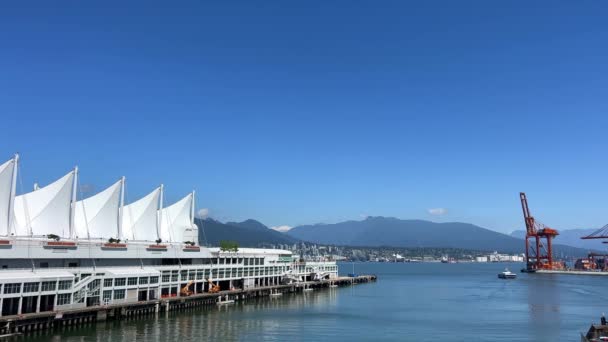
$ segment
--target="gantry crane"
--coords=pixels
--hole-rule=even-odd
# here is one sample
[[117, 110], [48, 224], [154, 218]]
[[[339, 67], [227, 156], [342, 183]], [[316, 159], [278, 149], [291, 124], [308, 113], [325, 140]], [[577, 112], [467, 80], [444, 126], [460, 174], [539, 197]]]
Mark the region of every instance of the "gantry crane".
[[[532, 271], [540, 269], [559, 269], [563, 268], [563, 264], [558, 262], [553, 262], [552, 251], [552, 239], [559, 234], [557, 230], [550, 228], [535, 220], [535, 219], [530, 213], [525, 192], [520, 192], [520, 198], [526, 226], [526, 262], [527, 270]], [[544, 246], [541, 242], [542, 238], [546, 239], [546, 243]], [[530, 239], [533, 238], [534, 244], [530, 246]]]

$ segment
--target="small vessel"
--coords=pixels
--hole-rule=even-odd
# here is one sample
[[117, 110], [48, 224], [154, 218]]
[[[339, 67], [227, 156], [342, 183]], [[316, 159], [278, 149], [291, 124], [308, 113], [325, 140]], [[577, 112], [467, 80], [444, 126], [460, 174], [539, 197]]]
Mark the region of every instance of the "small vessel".
[[503, 279], [515, 279], [517, 276], [517, 274], [510, 271], [509, 271], [507, 267], [504, 271], [498, 274], [498, 278]]
[[440, 259], [441, 263], [447, 263], [452, 264], [456, 263], [456, 262], [455, 258], [445, 255]]
[[235, 300], [229, 299], [228, 295], [227, 297], [226, 295], [222, 300], [222, 296], [219, 296], [216, 301], [216, 303], [218, 306], [234, 304], [235, 302]]
[[591, 342], [608, 341], [608, 326], [606, 322], [606, 317], [602, 314], [599, 324], [592, 323], [587, 333], [583, 335], [581, 332], [581, 337], [580, 342]]

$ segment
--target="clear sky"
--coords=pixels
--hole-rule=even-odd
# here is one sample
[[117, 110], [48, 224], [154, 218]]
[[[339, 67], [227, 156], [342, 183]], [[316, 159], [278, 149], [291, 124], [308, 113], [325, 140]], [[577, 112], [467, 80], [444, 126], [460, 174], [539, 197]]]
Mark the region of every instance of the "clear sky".
[[213, 217], [223, 220], [257, 219], [270, 226], [331, 222], [377, 215], [445, 221], [465, 221], [503, 232], [523, 227], [518, 192], [527, 191], [532, 211], [540, 221], [559, 229], [603, 226], [608, 220], [608, 1], [341, 1], [215, 1], [14, 1], [0, 4], [0, 155], [4, 161], [16, 152], [22, 153], [22, 191], [29, 191], [34, 180], [46, 185], [78, 164], [82, 182], [91, 194], [127, 175], [127, 199], [132, 202], [163, 182], [168, 204], [196, 188], [199, 208], [207, 208]]

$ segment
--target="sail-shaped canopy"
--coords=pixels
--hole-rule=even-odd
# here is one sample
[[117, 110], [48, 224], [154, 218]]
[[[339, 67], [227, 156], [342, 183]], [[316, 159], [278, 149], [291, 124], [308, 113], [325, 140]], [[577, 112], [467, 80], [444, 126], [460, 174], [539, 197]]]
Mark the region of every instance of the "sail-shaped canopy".
[[118, 224], [120, 200], [120, 195], [122, 180], [120, 180], [103, 191], [95, 195], [75, 203], [74, 224], [75, 236], [78, 238], [114, 238], [118, 237]]
[[70, 217], [72, 194], [72, 189], [76, 171], [71, 172], [54, 182], [38, 190], [15, 197], [14, 209], [15, 227], [15, 234], [19, 236], [33, 235], [38, 236], [53, 234], [62, 237], [70, 237]]
[[193, 229], [192, 218], [192, 212], [193, 194], [191, 193], [179, 201], [159, 211], [161, 220], [160, 227], [160, 237], [163, 241], [178, 242], [184, 242], [184, 232], [188, 229]]
[[144, 197], [137, 201], [123, 207], [122, 216], [122, 234], [121, 239], [128, 240], [135, 240], [154, 241], [158, 239], [158, 225], [157, 212], [159, 208], [159, 200], [161, 189], [160, 187]]
[[14, 158], [0, 165], [0, 236], [6, 236], [10, 235], [10, 229], [9, 225], [10, 219], [10, 215], [12, 191], [12, 185], [13, 174], [15, 171], [15, 167], [16, 158]]

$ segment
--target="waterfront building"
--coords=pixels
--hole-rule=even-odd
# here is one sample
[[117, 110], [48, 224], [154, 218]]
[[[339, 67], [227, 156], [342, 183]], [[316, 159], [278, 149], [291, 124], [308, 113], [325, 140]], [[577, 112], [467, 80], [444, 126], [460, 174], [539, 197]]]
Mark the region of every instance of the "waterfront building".
[[477, 256], [475, 259], [476, 262], [523, 262], [524, 260], [524, 255], [522, 254], [517, 255], [501, 254], [500, 254], [496, 251], [492, 253], [487, 255]]
[[10, 316], [97, 306], [151, 301], [166, 297], [184, 296], [216, 290], [246, 289], [289, 282], [306, 281], [337, 277], [338, 271], [335, 261], [306, 262], [293, 257], [291, 250], [240, 248], [234, 252], [197, 245], [199, 227], [194, 222], [195, 194], [191, 193], [170, 206], [163, 206], [164, 187], [160, 185], [143, 198], [128, 204], [124, 203], [126, 178], [121, 178], [100, 193], [84, 199], [77, 198], [78, 172], [77, 167], [53, 183], [24, 194], [16, 195], [19, 155], [0, 165], [0, 316]]

